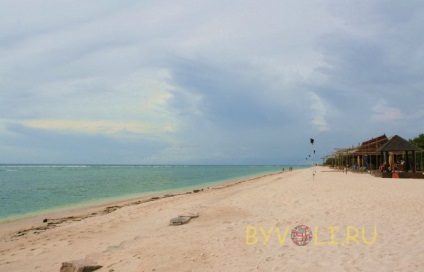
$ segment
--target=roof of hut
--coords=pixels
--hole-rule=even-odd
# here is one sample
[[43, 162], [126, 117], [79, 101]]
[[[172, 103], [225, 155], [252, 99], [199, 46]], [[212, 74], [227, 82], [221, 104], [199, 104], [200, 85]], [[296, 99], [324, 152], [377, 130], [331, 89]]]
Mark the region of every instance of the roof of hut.
[[410, 142], [397, 135], [394, 135], [382, 146], [377, 150], [382, 151], [421, 151], [423, 150]]
[[362, 142], [361, 146], [353, 153], [356, 155], [375, 155], [380, 154], [379, 148], [383, 146], [384, 144], [388, 142], [388, 137], [384, 134], [382, 135], [372, 139]]

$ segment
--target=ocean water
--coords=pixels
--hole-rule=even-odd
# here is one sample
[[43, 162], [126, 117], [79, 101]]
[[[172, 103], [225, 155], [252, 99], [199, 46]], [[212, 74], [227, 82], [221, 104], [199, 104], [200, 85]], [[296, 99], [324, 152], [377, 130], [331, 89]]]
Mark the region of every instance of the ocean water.
[[[115, 166], [109, 165], [0, 165], [0, 221], [42, 213], [57, 209], [70, 208], [96, 202], [106, 202], [110, 200], [157, 192], [167, 192], [184, 188], [191, 188], [214, 184], [234, 179], [279, 171], [283, 168], [287, 170], [290, 166], [170, 166], [124, 165]], [[293, 168], [301, 168], [305, 166], [293, 166]]]

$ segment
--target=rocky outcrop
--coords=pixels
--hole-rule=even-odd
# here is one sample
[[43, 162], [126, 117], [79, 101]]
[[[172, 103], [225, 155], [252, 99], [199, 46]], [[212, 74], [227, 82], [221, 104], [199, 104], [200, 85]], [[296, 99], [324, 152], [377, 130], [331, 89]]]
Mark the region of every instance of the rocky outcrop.
[[76, 260], [68, 262], [64, 262], [62, 263], [62, 267], [60, 268], [60, 272], [89, 272], [94, 271], [101, 268], [102, 266], [97, 264], [96, 262], [84, 259], [80, 259], [82, 260]]

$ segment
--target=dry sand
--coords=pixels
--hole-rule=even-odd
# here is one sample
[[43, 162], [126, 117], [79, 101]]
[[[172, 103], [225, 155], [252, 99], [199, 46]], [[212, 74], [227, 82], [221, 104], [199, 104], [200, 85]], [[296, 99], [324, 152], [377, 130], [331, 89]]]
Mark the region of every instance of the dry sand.
[[[42, 230], [48, 225], [40, 220], [30, 231], [18, 232], [21, 228], [28, 228], [22, 221], [0, 225], [0, 271], [59, 271], [62, 262], [86, 258], [104, 266], [97, 271], [424, 271], [423, 215], [424, 201], [424, 180], [388, 179], [376, 178], [367, 174], [337, 172], [323, 167], [318, 167], [313, 181], [311, 169], [280, 173], [246, 181], [230, 186], [206, 190], [193, 194], [183, 194], [147, 202], [140, 201], [115, 205], [118, 209], [98, 209], [95, 215], [92, 210], [80, 210], [76, 213], [81, 215], [59, 222], [50, 220], [50, 229]], [[306, 225], [312, 229], [314, 238], [305, 246], [296, 246], [290, 238], [291, 229], [298, 225]], [[198, 212], [200, 216], [181, 226], [169, 226], [169, 219], [185, 212]], [[282, 241], [285, 230], [289, 230], [286, 240]], [[262, 232], [269, 237], [267, 242]], [[277, 227], [280, 233], [278, 238]]]

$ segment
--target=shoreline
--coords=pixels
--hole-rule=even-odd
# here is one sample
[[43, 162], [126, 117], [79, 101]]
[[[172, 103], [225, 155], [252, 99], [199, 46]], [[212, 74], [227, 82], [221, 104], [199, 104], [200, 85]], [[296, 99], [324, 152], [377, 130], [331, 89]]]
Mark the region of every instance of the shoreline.
[[[26, 232], [10, 232], [0, 237], [0, 271], [58, 271], [63, 263], [75, 260], [86, 260], [102, 266], [98, 272], [123, 271], [419, 271], [424, 270], [424, 244], [419, 242], [424, 219], [422, 215], [424, 187], [424, 180], [414, 179], [405, 180], [377, 178], [368, 174], [334, 171], [325, 167], [314, 167], [315, 177], [310, 169], [281, 172], [225, 183], [196, 193], [151, 197], [145, 202], [139, 199], [116, 205], [108, 205], [93, 211], [81, 212], [78, 217], [53, 219], [36, 223], [52, 228], [45, 230], [33, 229]], [[291, 239], [291, 231], [301, 225], [309, 227], [314, 237], [307, 245], [299, 246]], [[180, 215], [194, 216], [187, 224], [173, 225], [170, 221]]]
[[[198, 184], [181, 184], [182, 182], [178, 181], [173, 184], [165, 186], [152, 186], [144, 188], [139, 186], [144, 186], [142, 180], [137, 182], [140, 184], [136, 190], [121, 190], [123, 191], [116, 190], [112, 193], [99, 194], [95, 192], [97, 188], [91, 188], [90, 191], [94, 190], [93, 195], [86, 191], [86, 195], [78, 198], [63, 201], [59, 200], [54, 200], [49, 206], [45, 205], [40, 205], [40, 207], [34, 207], [28, 202], [23, 202], [27, 205], [13, 213], [14, 204], [8, 214], [8, 208], [2, 212], [3, 217], [0, 217], [0, 224], [21, 219], [28, 218], [43, 214], [47, 214], [87, 207], [122, 201], [139, 197], [144, 196], [172, 193], [187, 190], [191, 190], [200, 187], [216, 186], [218, 184], [234, 180], [247, 178], [260, 175], [281, 171], [281, 169], [274, 166], [264, 166], [271, 168], [266, 170], [262, 170], [262, 166], [259, 166], [258, 170], [254, 171], [255, 173], [249, 173], [250, 170], [246, 171], [248, 173], [237, 173], [235, 176], [234, 173], [229, 173], [234, 177], [216, 177], [215, 180], [204, 179], [199, 176], [195, 182], [187, 182], [194, 183], [198, 182]], [[78, 165], [78, 168], [105, 168], [109, 171], [115, 167], [133, 168], [156, 167], [163, 167], [168, 168], [174, 166], [145, 166], [123, 165], [118, 166], [112, 165]], [[19, 167], [40, 168], [73, 168], [77, 166], [73, 165], [10, 165], [3, 165], [3, 167], [12, 168]], [[32, 195], [27, 195], [26, 199], [31, 199]], [[39, 203], [44, 202], [44, 199], [38, 199]], [[294, 166], [302, 168], [306, 166]], [[48, 198], [48, 194], [43, 197]], [[20, 203], [15, 203], [19, 207]], [[251, 167], [258, 167], [258, 166], [248, 166]], [[132, 186], [130, 183], [126, 185]], [[6, 200], [7, 198], [7, 190], [6, 192]], [[116, 192], [120, 192], [119, 196]], [[19, 201], [18, 195], [16, 198]], [[72, 194], [72, 191], [68, 192]], [[62, 192], [67, 194], [67, 192]]]
[[[203, 183], [195, 186], [190, 186], [181, 188], [166, 190], [158, 192], [149, 192], [127, 197], [117, 197], [109, 200], [103, 201], [102, 200], [79, 204], [69, 207], [59, 208], [26, 216], [8, 219], [0, 220], [0, 241], [4, 235], [8, 234], [22, 236], [32, 231], [38, 233], [55, 227], [63, 223], [73, 221], [80, 221], [90, 217], [104, 215], [112, 212], [123, 207], [137, 205], [165, 198], [197, 193], [209, 190], [223, 189], [229, 187], [245, 182], [279, 174], [284, 173], [284, 171], [265, 173], [258, 175], [248, 176], [220, 181]], [[292, 171], [302, 170], [307, 168], [299, 168]], [[207, 188], [200, 188], [203, 186], [207, 186]]]

